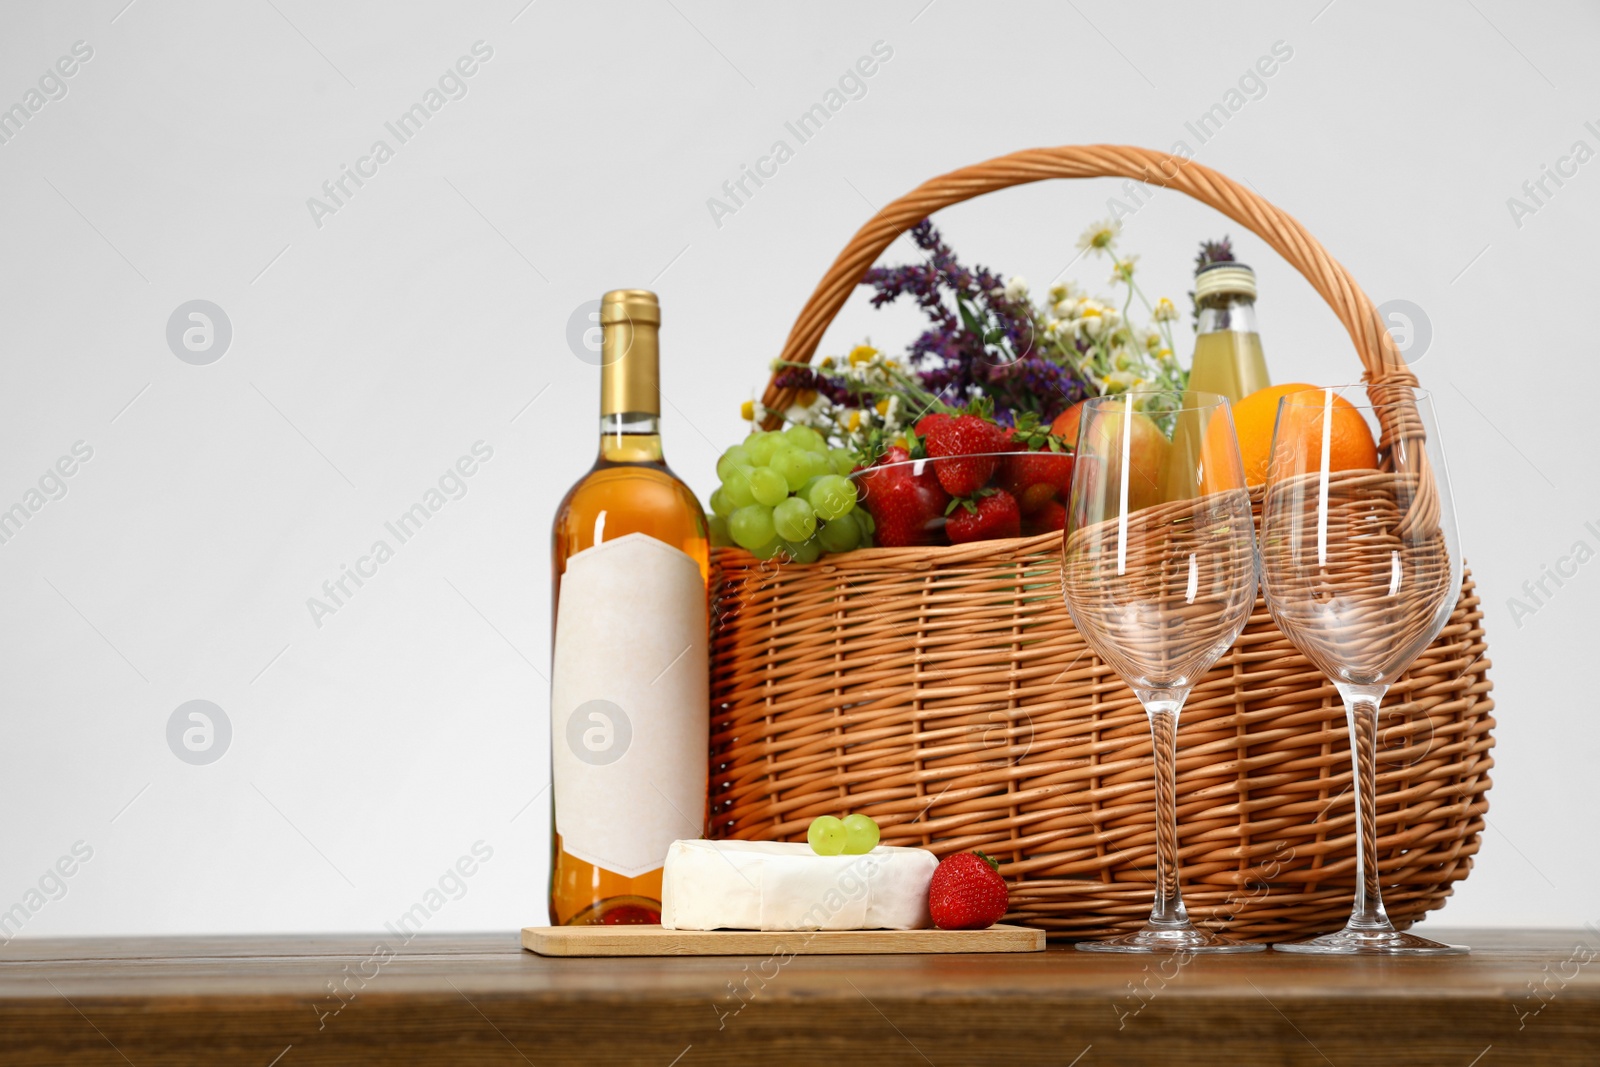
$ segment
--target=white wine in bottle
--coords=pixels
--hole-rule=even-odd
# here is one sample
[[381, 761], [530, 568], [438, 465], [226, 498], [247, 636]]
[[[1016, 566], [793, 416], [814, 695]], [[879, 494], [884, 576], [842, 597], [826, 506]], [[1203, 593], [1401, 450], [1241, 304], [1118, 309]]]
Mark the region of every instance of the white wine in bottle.
[[709, 696], [707, 599], [708, 543], [706, 518], [694, 494], [667, 468], [659, 435], [659, 306], [655, 293], [619, 289], [603, 296], [600, 448], [593, 468], [572, 487], [561, 504], [553, 526], [554, 645], [551, 684], [551, 742], [554, 803], [550, 914], [553, 925], [657, 923], [659, 917], [663, 861], [672, 840], [702, 837], [706, 816]]

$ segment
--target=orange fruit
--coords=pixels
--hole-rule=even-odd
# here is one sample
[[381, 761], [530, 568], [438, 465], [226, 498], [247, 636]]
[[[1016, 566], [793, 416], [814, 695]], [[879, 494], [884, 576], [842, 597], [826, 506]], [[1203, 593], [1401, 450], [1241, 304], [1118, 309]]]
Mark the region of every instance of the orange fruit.
[[1079, 433], [1079, 429], [1082, 410], [1087, 401], [1081, 400], [1071, 406], [1055, 418], [1050, 427], [1050, 433], [1061, 438], [1069, 449], [1075, 449]]
[[[1288, 394], [1317, 387], [1301, 382], [1263, 388], [1233, 404], [1233, 416], [1246, 483], [1252, 486], [1266, 483], [1275, 425], [1281, 398]], [[1333, 399], [1332, 426], [1329, 435], [1330, 470], [1371, 469], [1377, 467], [1377, 447], [1366, 420], [1348, 400], [1337, 396]], [[1320, 465], [1321, 445], [1321, 410], [1315, 410], [1299, 420], [1298, 440], [1286, 444], [1312, 457], [1312, 465]]]

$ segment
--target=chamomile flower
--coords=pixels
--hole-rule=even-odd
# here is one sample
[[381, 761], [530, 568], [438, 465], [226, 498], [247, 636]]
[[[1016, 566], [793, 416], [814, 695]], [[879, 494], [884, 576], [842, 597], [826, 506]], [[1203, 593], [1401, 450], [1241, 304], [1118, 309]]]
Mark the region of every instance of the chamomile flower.
[[1161, 297], [1156, 302], [1152, 312], [1152, 321], [1159, 322], [1177, 321], [1178, 316], [1177, 308], [1171, 300], [1165, 297]]
[[1114, 260], [1113, 271], [1110, 281], [1113, 285], [1119, 282], [1131, 282], [1139, 256], [1135, 253]]
[[1063, 282], [1057, 282], [1050, 287], [1049, 294], [1051, 300], [1058, 303], [1081, 295], [1081, 292], [1075, 281], [1070, 280]]
[[1121, 232], [1122, 227], [1119, 220], [1108, 219], [1091, 224], [1078, 239], [1078, 247], [1085, 252], [1106, 253]]
[[798, 401], [785, 412], [785, 417], [790, 423], [823, 429], [832, 423], [833, 405], [828, 398], [814, 391], [808, 391], [808, 394], [802, 394], [802, 399]]
[[1014, 302], [1021, 302], [1027, 299], [1029, 292], [1028, 285], [1025, 278], [1020, 275], [1012, 275], [1007, 281], [1003, 290], [1003, 295], [1008, 299]]

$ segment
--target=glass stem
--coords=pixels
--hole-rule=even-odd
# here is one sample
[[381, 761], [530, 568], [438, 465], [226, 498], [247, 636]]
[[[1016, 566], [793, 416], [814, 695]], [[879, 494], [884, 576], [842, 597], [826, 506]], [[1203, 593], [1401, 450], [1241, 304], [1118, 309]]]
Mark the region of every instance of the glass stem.
[[1156, 891], [1150, 922], [1157, 926], [1186, 926], [1188, 922], [1179, 884], [1178, 834], [1176, 804], [1176, 736], [1179, 717], [1185, 693], [1172, 700], [1168, 697], [1154, 698], [1143, 701], [1149, 720], [1152, 736], [1155, 776], [1157, 850]]
[[1355, 899], [1347, 929], [1392, 932], [1393, 928], [1382, 903], [1377, 852], [1376, 799], [1376, 747], [1379, 706], [1388, 686], [1376, 685], [1337, 684], [1346, 708], [1350, 737], [1358, 842]]

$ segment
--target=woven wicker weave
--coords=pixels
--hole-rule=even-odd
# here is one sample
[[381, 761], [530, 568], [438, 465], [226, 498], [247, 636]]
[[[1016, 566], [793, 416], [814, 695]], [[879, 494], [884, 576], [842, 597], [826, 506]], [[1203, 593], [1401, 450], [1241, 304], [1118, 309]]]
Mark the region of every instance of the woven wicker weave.
[[[949, 547], [857, 550], [812, 564], [775, 566], [734, 548], [716, 551], [717, 613], [713, 652], [712, 806], [715, 836], [799, 840], [814, 816], [864, 810], [880, 821], [885, 844], [920, 845], [941, 854], [978, 847], [996, 858], [1013, 889], [1010, 919], [1076, 938], [1136, 930], [1149, 912], [1154, 878], [1155, 802], [1149, 729], [1143, 709], [1116, 673], [1087, 648], [1070, 621], [1060, 594], [1060, 534]], [[1334, 687], [1282, 636], [1259, 600], [1244, 633], [1191, 694], [1181, 718], [1178, 766], [1181, 874], [1191, 918], [1243, 938], [1274, 940], [1337, 929], [1348, 914], [1354, 884], [1355, 836], [1346, 717]], [[1478, 598], [1468, 575], [1450, 622], [1389, 693], [1380, 741], [1377, 828], [1384, 902], [1398, 925], [1438, 907], [1471, 866], [1487, 809], [1493, 708]], [[1367, 297], [1299, 223], [1242, 187], [1198, 164], [1136, 147], [1094, 146], [1029, 150], [939, 177], [884, 208], [852, 239], [815, 290], [791, 332], [782, 358], [809, 361], [824, 330], [867, 269], [897, 234], [938, 208], [990, 191], [1048, 177], [1126, 176], [1184, 191], [1253, 230], [1302, 272], [1346, 324], [1373, 390], [1414, 382]], [[1384, 437], [1419, 432], [1402, 418]], [[768, 407], [790, 399], [769, 387]]]

